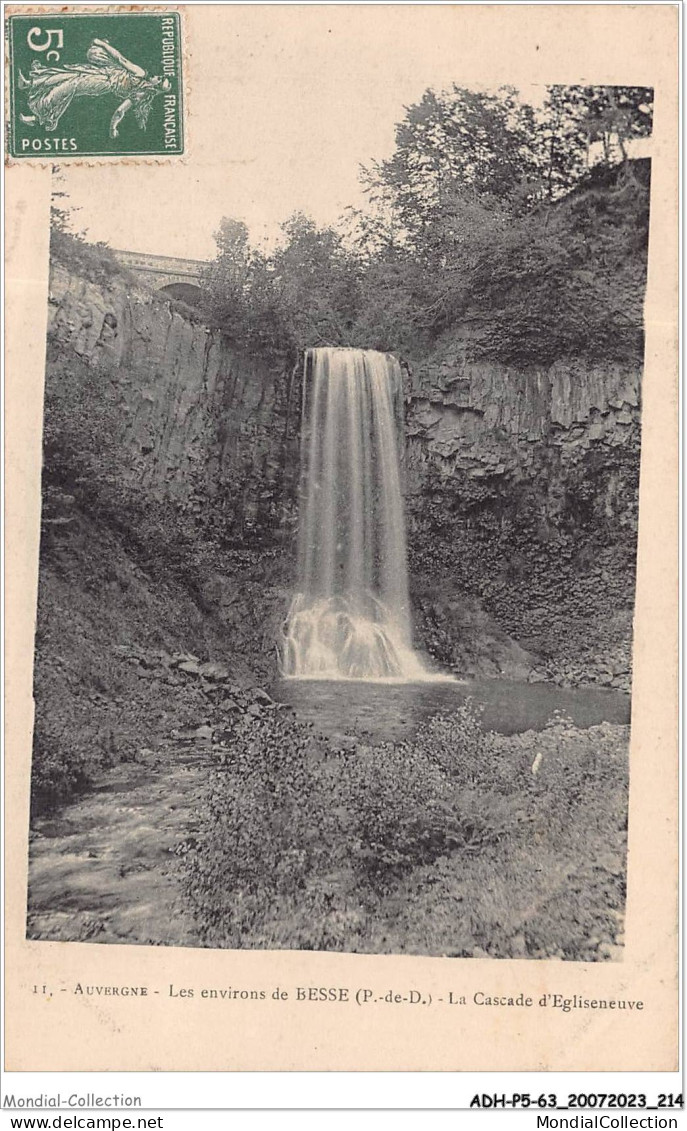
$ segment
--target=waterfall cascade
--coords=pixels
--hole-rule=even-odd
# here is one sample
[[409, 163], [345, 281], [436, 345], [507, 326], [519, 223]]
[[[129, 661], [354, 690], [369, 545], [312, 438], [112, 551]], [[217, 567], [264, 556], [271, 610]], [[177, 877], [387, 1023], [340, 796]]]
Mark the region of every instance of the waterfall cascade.
[[285, 626], [282, 659], [284, 677], [308, 679], [418, 681], [447, 678], [429, 673], [412, 647], [407, 572], [405, 528], [397, 439], [402, 391], [401, 369], [395, 357], [375, 351], [343, 348], [319, 348], [306, 352], [303, 384], [301, 473], [302, 477], [298, 586]]

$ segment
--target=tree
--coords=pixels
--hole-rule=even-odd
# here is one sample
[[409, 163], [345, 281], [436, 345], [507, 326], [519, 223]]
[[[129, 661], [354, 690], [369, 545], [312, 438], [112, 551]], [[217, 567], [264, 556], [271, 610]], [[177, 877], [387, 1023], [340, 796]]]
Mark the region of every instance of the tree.
[[201, 282], [206, 299], [206, 308], [212, 320], [221, 324], [227, 335], [236, 341], [241, 341], [245, 333], [248, 311], [248, 293], [253, 254], [249, 244], [248, 228], [243, 222], [230, 218], [223, 218], [215, 237], [217, 248], [217, 257], [203, 270]]
[[629, 158], [627, 143], [634, 138], [651, 136], [653, 114], [653, 90], [646, 87], [598, 86], [549, 86], [539, 135], [547, 154], [546, 165], [547, 198], [552, 200], [571, 190], [585, 174], [591, 163], [591, 149], [595, 142], [601, 145], [601, 161], [607, 165], [616, 164], [618, 157], [625, 164]]
[[302, 343], [313, 346], [324, 344], [348, 344], [350, 331], [357, 317], [360, 298], [360, 265], [354, 252], [346, 247], [340, 234], [330, 227], [319, 228], [310, 218], [297, 212], [282, 225], [285, 240], [272, 257], [272, 266], [284, 311], [295, 334]]
[[371, 199], [383, 203], [397, 214], [411, 241], [421, 241], [426, 230], [440, 218], [447, 198], [460, 193], [464, 198], [487, 199], [520, 208], [523, 202], [538, 196], [541, 165], [536, 143], [535, 117], [532, 108], [520, 102], [514, 90], [504, 87], [495, 94], [472, 91], [455, 86], [445, 92], [426, 91], [420, 102], [408, 108], [403, 122], [396, 127], [396, 150], [390, 159], [362, 170], [363, 182]]
[[73, 205], [62, 203], [70, 200], [69, 194], [64, 187], [64, 173], [59, 165], [53, 164], [51, 168], [52, 173], [50, 215], [51, 239], [56, 233], [70, 237], [71, 239], [83, 241], [84, 232], [76, 234], [73, 229], [74, 214], [81, 209]]
[[217, 235], [218, 255], [205, 272], [204, 285], [208, 294], [207, 311], [236, 344], [261, 350], [289, 352], [304, 346], [349, 343], [359, 304], [360, 262], [335, 230], [328, 227], [320, 228], [304, 214], [296, 213], [282, 225], [283, 240], [269, 255], [251, 247], [246, 226], [239, 221], [224, 219]]
[[[251, 248], [245, 224], [225, 220], [218, 236], [218, 257], [207, 273], [214, 313], [233, 339], [253, 348], [290, 350], [317, 345], [357, 345], [412, 354], [459, 320], [470, 330], [472, 351], [513, 363], [547, 362], [566, 353], [590, 349], [605, 357], [641, 347], [641, 301], [648, 193], [632, 171], [630, 140], [651, 131], [652, 94], [648, 88], [550, 86], [543, 106], [526, 106], [511, 87], [486, 94], [454, 86], [448, 91], [426, 91], [419, 102], [409, 107], [397, 130], [393, 156], [361, 171], [369, 207], [348, 213], [340, 229], [321, 227], [300, 212], [283, 223], [281, 243], [269, 254]], [[598, 157], [602, 175], [589, 167]]]
[[649, 87], [603, 86], [582, 88], [581, 100], [584, 110], [581, 125], [590, 142], [600, 142], [605, 163], [613, 162], [613, 150], [616, 145], [624, 162], [628, 159], [627, 142], [636, 138], [649, 136], [652, 130], [653, 108], [653, 91]]

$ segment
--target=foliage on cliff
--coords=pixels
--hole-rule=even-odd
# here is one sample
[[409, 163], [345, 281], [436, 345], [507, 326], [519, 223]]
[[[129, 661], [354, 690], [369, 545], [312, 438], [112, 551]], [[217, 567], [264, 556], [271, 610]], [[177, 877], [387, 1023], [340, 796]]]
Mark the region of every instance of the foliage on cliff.
[[520, 218], [507, 229], [499, 245], [485, 246], [467, 286], [462, 281], [454, 288], [449, 281], [442, 298], [443, 310], [434, 324], [440, 327], [460, 317], [471, 337], [471, 355], [514, 364], [548, 364], [560, 357], [575, 356], [604, 360], [641, 359], [643, 350], [642, 318], [648, 234], [648, 188], [632, 173], [621, 175], [614, 183], [590, 181], [543, 217], [541, 213]]
[[246, 226], [237, 220], [225, 219], [216, 235], [218, 256], [206, 269], [203, 282], [206, 295], [205, 312], [212, 323], [221, 327], [234, 345], [269, 355], [295, 353], [304, 345], [353, 344], [351, 334], [359, 311], [361, 264], [345, 247], [342, 236], [330, 228], [319, 229], [308, 217], [297, 213], [283, 224], [283, 244], [270, 255], [250, 245]]
[[60, 216], [57, 220], [53, 214], [51, 226], [50, 253], [51, 261], [61, 263], [72, 272], [97, 284], [107, 284], [115, 275], [131, 282], [135, 281], [131, 273], [119, 263], [110, 249], [103, 243], [92, 244], [66, 227], [67, 220]]
[[367, 209], [349, 212], [341, 229], [320, 228], [300, 214], [285, 223], [281, 245], [271, 252], [251, 247], [245, 225], [226, 219], [217, 237], [219, 254], [207, 270], [208, 312], [238, 343], [265, 350], [334, 344], [397, 350], [409, 355], [428, 347], [443, 330], [460, 323], [474, 356], [515, 363], [546, 364], [570, 353], [602, 359], [640, 355], [642, 347], [642, 310], [648, 226], [648, 162], [630, 161], [628, 143], [651, 133], [652, 91], [642, 87], [551, 87], [543, 107], [528, 106], [510, 87], [488, 94], [454, 87], [444, 92], [427, 91], [397, 127], [394, 155], [361, 171], [369, 202]]

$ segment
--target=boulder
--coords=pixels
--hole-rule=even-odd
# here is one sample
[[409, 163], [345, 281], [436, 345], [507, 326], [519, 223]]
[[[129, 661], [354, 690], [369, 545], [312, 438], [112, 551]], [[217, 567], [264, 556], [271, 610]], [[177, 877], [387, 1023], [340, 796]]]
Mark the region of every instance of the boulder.
[[203, 677], [209, 680], [220, 682], [228, 679], [231, 673], [227, 666], [218, 662], [211, 661], [201, 664], [199, 670]]

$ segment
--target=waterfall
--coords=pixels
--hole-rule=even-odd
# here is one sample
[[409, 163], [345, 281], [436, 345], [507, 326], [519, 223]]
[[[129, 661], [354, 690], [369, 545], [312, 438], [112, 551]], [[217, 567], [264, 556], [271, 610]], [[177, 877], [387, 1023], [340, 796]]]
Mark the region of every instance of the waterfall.
[[412, 647], [407, 571], [405, 527], [397, 438], [399, 428], [402, 385], [400, 366], [394, 357], [376, 351], [344, 348], [320, 348], [307, 351], [304, 364], [302, 416], [300, 541], [297, 590], [285, 625], [281, 668], [286, 678], [413, 681], [441, 678], [428, 673]]

